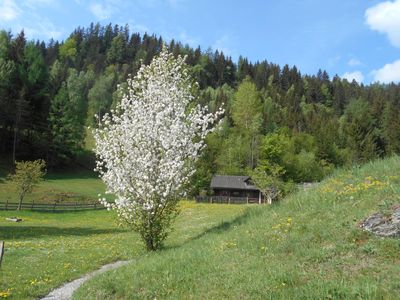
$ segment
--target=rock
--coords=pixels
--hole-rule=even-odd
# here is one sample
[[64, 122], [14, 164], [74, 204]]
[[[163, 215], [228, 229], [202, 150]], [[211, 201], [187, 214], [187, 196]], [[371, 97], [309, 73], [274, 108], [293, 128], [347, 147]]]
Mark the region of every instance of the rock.
[[317, 185], [317, 182], [302, 182], [304, 183], [300, 183], [299, 186], [301, 188], [305, 191], [311, 188], [312, 188]]
[[361, 228], [374, 234], [379, 236], [386, 237], [400, 237], [400, 206], [393, 208], [393, 213], [389, 216], [385, 216], [380, 213], [375, 213], [363, 221], [360, 225]]
[[400, 207], [399, 207], [393, 212], [392, 217], [392, 223], [395, 224], [400, 225]]

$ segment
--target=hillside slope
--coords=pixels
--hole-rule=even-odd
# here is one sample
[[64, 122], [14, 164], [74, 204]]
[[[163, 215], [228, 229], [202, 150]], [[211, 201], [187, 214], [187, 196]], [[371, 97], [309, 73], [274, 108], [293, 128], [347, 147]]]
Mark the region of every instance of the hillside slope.
[[302, 191], [273, 206], [251, 207], [241, 216], [230, 223], [225, 223], [209, 231], [203, 236], [180, 247], [150, 254], [120, 269], [97, 277], [83, 286], [75, 295], [75, 299], [130, 299], [141, 298], [219, 299], [224, 298], [239, 299], [395, 299], [400, 293], [400, 239], [380, 239], [360, 230], [357, 223], [376, 211], [388, 212], [391, 206], [400, 202], [400, 157], [395, 157], [347, 170], [339, 171], [312, 190]]

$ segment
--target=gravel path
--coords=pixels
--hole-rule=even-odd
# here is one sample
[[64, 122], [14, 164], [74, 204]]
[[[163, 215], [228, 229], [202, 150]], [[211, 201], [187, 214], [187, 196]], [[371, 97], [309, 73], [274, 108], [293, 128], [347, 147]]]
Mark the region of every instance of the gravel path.
[[85, 282], [90, 279], [94, 276], [119, 267], [127, 264], [130, 261], [118, 261], [113, 263], [105, 265], [99, 269], [82, 277], [77, 279], [62, 286], [54, 290], [42, 299], [40, 300], [68, 300], [72, 298], [72, 294]]

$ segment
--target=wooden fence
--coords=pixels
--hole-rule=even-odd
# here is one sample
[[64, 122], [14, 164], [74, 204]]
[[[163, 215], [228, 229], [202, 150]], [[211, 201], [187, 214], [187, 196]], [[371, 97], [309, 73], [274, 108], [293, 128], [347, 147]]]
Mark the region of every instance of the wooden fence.
[[[36, 203], [33, 201], [29, 202], [23, 202], [21, 208], [23, 210], [51, 211], [67, 211], [90, 210], [97, 210], [106, 209], [103, 205], [98, 202], [86, 203], [81, 203], [77, 202], [71, 203], [62, 202], [46, 203]], [[0, 210], [16, 210], [18, 207], [18, 203], [6, 201], [7, 202], [0, 202]]]
[[[195, 198], [197, 203], [211, 203], [230, 204], [259, 204], [259, 198], [243, 197], [239, 197], [219, 196], [198, 196]], [[265, 204], [265, 199], [261, 199], [261, 204]]]
[[[71, 211], [94, 210], [101, 210], [106, 208], [98, 202], [87, 203], [71, 202], [69, 203], [65, 202], [41, 203], [36, 203], [33, 201], [29, 202], [23, 202], [21, 206], [21, 210], [48, 211]], [[213, 203], [228, 204], [259, 204], [259, 198], [243, 197], [214, 196], [197, 196], [195, 198], [196, 202], [201, 203], [208, 203], [215, 204]], [[18, 207], [18, 203], [6, 201], [7, 202], [0, 202], [0, 210], [16, 210]], [[261, 204], [265, 204], [265, 199], [261, 199]]]

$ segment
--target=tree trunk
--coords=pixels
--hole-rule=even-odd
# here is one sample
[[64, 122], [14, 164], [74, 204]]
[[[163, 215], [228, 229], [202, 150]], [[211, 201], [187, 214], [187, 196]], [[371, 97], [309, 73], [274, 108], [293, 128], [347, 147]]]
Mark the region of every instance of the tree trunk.
[[157, 250], [154, 245], [153, 240], [154, 239], [148, 239], [150, 240], [146, 240], [146, 247], [148, 251], [153, 251]]
[[252, 136], [251, 143], [251, 157], [250, 168], [253, 169], [254, 161], [254, 139]]
[[13, 145], [12, 158], [14, 164], [16, 160], [16, 153], [17, 137], [18, 127], [17, 127], [18, 125], [16, 124], [16, 128], [15, 126], [14, 131]]
[[22, 204], [24, 196], [25, 195], [21, 194], [19, 196], [19, 202], [17, 210], [20, 211], [22, 207]]
[[21, 120], [23, 107], [24, 91], [22, 90], [16, 104], [17, 106], [16, 108], [17, 110], [15, 118], [14, 132], [13, 147], [13, 163], [15, 163], [16, 157], [16, 152], [18, 135], [20, 122]]

